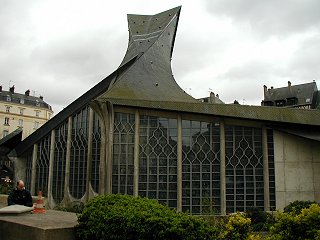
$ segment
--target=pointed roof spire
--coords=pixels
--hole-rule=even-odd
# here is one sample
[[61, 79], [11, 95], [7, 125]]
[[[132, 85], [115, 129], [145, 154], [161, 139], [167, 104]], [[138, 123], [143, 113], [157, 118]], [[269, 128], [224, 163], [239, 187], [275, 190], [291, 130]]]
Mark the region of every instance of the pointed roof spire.
[[129, 41], [126, 54], [120, 66], [124, 66], [128, 62], [135, 58], [135, 62], [127, 69], [119, 75], [115, 79], [107, 92], [100, 97], [107, 98], [117, 98], [143, 100], [154, 100], [159, 99], [168, 101], [195, 102], [196, 100], [184, 92], [175, 81], [172, 73], [171, 64], [171, 59], [175, 38], [181, 7], [177, 7], [155, 15], [136, 15], [128, 14], [129, 36]]

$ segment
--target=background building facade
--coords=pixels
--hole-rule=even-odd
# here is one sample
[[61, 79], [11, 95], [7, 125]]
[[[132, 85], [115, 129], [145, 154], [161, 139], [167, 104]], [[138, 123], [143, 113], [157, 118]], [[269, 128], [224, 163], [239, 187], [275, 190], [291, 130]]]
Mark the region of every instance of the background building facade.
[[1, 86], [0, 89], [0, 138], [4, 137], [18, 128], [22, 128], [23, 130], [22, 138], [24, 139], [36, 130], [51, 118], [53, 112], [50, 105], [43, 101], [43, 97], [38, 97], [30, 96], [30, 92], [28, 89], [25, 94], [15, 93], [14, 86], [9, 89], [9, 91], [4, 91]]

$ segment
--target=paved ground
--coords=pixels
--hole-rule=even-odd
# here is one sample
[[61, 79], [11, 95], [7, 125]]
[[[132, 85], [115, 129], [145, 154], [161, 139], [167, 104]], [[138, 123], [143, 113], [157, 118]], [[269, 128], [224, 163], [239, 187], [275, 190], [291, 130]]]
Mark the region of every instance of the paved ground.
[[52, 210], [48, 210], [43, 214], [34, 214], [30, 212], [19, 214], [0, 214], [0, 239], [3, 240], [75, 240], [75, 232], [74, 228], [77, 224], [77, 218], [75, 213], [65, 212]]

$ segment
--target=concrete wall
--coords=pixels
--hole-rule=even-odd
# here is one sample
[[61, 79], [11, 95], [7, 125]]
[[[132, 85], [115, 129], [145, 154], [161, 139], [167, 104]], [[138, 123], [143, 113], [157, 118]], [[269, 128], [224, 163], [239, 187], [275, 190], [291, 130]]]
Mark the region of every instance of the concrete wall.
[[320, 144], [319, 142], [280, 132], [274, 130], [274, 142], [275, 164], [276, 201], [277, 209], [281, 210], [292, 201], [299, 200], [320, 201]]

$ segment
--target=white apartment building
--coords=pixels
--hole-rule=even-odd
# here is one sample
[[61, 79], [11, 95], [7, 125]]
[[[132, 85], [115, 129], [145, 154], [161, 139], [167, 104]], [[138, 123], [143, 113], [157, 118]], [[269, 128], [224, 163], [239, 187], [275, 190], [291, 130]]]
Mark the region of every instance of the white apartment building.
[[24, 139], [36, 130], [46, 122], [50, 119], [53, 114], [51, 106], [44, 101], [42, 96], [38, 97], [30, 96], [30, 90], [27, 90], [24, 94], [16, 93], [14, 91], [14, 86], [10, 87], [9, 91], [3, 91], [0, 85], [0, 139], [4, 137], [18, 128], [23, 128], [22, 140]]

